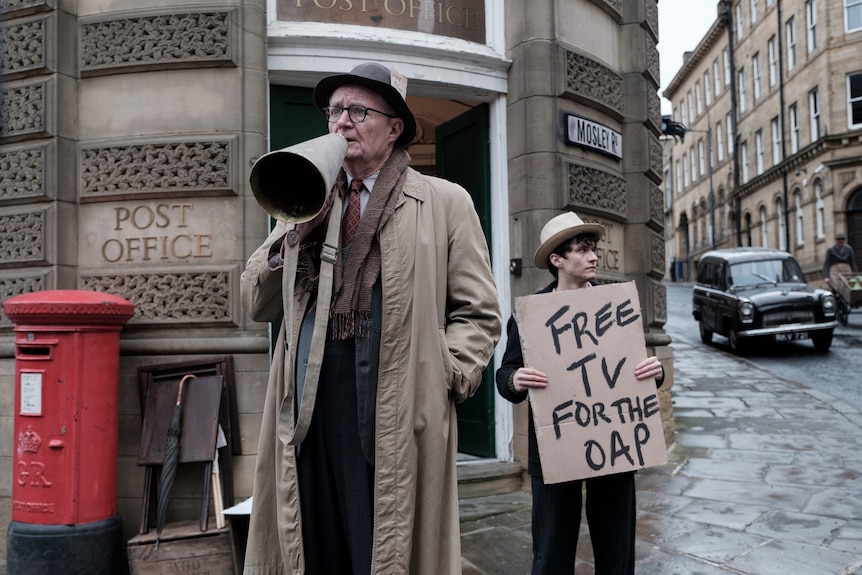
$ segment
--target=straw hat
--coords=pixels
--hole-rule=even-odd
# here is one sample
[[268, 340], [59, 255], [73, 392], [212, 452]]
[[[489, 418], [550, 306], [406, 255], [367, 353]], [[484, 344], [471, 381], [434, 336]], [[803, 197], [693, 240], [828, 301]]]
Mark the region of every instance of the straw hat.
[[562, 243], [580, 234], [589, 233], [595, 234], [599, 240], [604, 235], [605, 229], [601, 224], [584, 223], [578, 215], [573, 212], [566, 212], [551, 219], [542, 229], [540, 236], [541, 243], [534, 256], [534, 264], [541, 269], [547, 269], [549, 255]]
[[381, 95], [393, 109], [397, 117], [404, 121], [404, 129], [396, 142], [396, 146], [408, 146], [416, 135], [416, 120], [406, 103], [407, 79], [397, 71], [375, 62], [361, 63], [353, 68], [349, 74], [341, 74], [326, 77], [319, 81], [314, 90], [313, 97], [316, 108], [321, 109], [328, 105], [331, 95], [338, 87], [346, 85], [358, 85], [369, 89]]

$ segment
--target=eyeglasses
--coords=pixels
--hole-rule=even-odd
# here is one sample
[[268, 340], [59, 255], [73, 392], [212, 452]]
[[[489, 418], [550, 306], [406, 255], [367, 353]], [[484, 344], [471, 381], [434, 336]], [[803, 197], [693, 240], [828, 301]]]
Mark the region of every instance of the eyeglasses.
[[396, 118], [396, 116], [374, 109], [357, 105], [347, 108], [336, 106], [327, 106], [322, 108], [323, 113], [328, 122], [335, 123], [340, 119], [344, 111], [347, 111], [350, 119], [354, 123], [360, 123], [365, 120], [369, 111], [375, 112], [391, 118]]

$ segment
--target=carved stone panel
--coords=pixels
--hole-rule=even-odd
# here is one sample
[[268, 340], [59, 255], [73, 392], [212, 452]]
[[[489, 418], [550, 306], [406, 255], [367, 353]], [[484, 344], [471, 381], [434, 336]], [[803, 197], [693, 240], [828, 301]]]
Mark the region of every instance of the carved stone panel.
[[657, 274], [659, 277], [663, 276], [665, 267], [665, 243], [661, 235], [654, 232], [650, 232], [650, 261], [653, 274]]
[[664, 226], [663, 219], [663, 206], [664, 200], [662, 191], [660, 187], [653, 183], [649, 183], [650, 197], [649, 196], [650, 215], [650, 219], [654, 226], [663, 230]]
[[568, 162], [567, 169], [567, 204], [574, 208], [585, 207], [593, 211], [599, 211], [618, 216], [623, 219], [627, 218], [627, 205], [626, 182], [624, 178], [601, 170]]
[[0, 142], [7, 141], [18, 141], [23, 139], [47, 136], [52, 129], [53, 118], [49, 113], [49, 104], [52, 100], [54, 82], [50, 79], [33, 82], [21, 82], [4, 84], [0, 85]]
[[54, 5], [54, 0], [4, 0], [0, 2], [0, 18], [5, 17], [20, 17], [34, 13], [47, 11], [53, 9]]
[[48, 72], [49, 46], [53, 39], [52, 27], [53, 16], [43, 16], [26, 21], [0, 22], [0, 76], [0, 80], [7, 80]]
[[105, 201], [132, 196], [208, 195], [233, 193], [235, 174], [232, 159], [235, 155], [236, 138], [214, 139], [144, 142], [140, 143], [90, 146], [82, 148], [80, 154], [80, 196], [83, 201]]
[[659, 41], [659, 28], [658, 5], [657, 0], [644, 0], [646, 13], [646, 23], [654, 38], [656, 43]]
[[619, 120], [623, 119], [625, 111], [623, 83], [623, 78], [611, 69], [588, 57], [571, 51], [565, 51], [566, 65], [566, 95], [598, 106]]
[[232, 295], [239, 291], [235, 288], [237, 270], [233, 268], [220, 269], [173, 271], [155, 271], [147, 273], [116, 273], [104, 272], [92, 275], [81, 273], [79, 289], [101, 291], [121, 297], [135, 304], [135, 312], [129, 324], [236, 324], [236, 311]]
[[7, 267], [11, 265], [40, 264], [45, 262], [46, 256], [45, 240], [46, 226], [46, 211], [32, 211], [30, 212], [0, 214], [0, 266]]
[[82, 76], [117, 73], [123, 71], [136, 71], [143, 67], [160, 69], [211, 66], [237, 66], [236, 49], [236, 19], [233, 11], [214, 11], [212, 12], [158, 14], [106, 20], [82, 20], [79, 33], [80, 41], [80, 60], [79, 65]]
[[42, 142], [34, 146], [0, 148], [0, 203], [37, 198], [46, 196], [46, 174], [50, 159], [53, 155], [53, 142], [46, 143]]
[[[47, 283], [45, 277], [40, 275], [36, 276], [21, 277], [17, 275], [14, 277], [0, 277], [0, 301], [5, 301], [9, 298], [27, 293], [42, 291], [48, 289]], [[0, 306], [0, 326], [11, 326], [12, 322], [3, 312], [2, 306]]]

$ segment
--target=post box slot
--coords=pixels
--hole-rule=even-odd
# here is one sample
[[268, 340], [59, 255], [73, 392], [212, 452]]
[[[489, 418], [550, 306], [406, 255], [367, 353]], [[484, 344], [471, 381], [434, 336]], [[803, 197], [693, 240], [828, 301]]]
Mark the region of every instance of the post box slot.
[[27, 359], [44, 360], [51, 359], [52, 349], [50, 346], [19, 346], [17, 349], [16, 359]]

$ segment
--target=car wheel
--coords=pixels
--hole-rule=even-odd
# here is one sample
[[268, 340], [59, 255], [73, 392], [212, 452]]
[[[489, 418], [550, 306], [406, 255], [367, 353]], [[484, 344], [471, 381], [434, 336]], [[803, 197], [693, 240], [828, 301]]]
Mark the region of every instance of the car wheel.
[[815, 349], [822, 354], [828, 352], [832, 342], [833, 336], [833, 330], [828, 330], [813, 334], [812, 339]]
[[699, 321], [699, 330], [701, 341], [706, 344], [712, 343], [713, 332], [707, 329], [704, 325], [703, 321]]
[[731, 349], [735, 354], [739, 355], [743, 355], [743, 351], [741, 345], [742, 343], [735, 328], [731, 328], [728, 335], [728, 342]]

